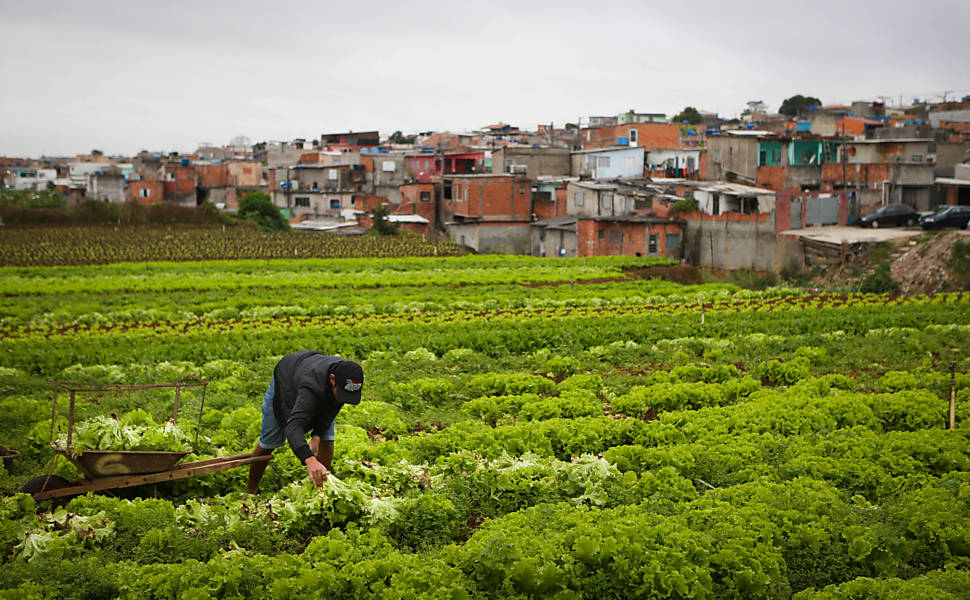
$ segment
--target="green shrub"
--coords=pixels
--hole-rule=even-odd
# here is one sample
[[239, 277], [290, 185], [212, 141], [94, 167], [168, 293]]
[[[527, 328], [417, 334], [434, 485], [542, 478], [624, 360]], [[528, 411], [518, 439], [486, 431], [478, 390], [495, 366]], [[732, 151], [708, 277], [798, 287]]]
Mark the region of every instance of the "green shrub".
[[900, 286], [898, 282], [891, 278], [891, 270], [889, 262], [884, 261], [876, 267], [873, 273], [865, 277], [859, 284], [859, 291], [863, 293], [882, 293], [895, 294], [899, 293]]

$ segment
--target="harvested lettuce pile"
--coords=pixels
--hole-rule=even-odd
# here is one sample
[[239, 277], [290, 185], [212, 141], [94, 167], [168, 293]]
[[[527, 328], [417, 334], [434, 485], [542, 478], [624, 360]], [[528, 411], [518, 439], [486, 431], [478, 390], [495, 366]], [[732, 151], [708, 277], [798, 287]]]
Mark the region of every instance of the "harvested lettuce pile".
[[[192, 451], [192, 438], [171, 420], [161, 424], [155, 423], [149, 414], [143, 410], [137, 409], [120, 417], [114, 416], [101, 416], [75, 424], [70, 452], [74, 457], [87, 450], [128, 450], [151, 451]], [[55, 440], [55, 446], [63, 451], [67, 446], [67, 438], [65, 432]]]

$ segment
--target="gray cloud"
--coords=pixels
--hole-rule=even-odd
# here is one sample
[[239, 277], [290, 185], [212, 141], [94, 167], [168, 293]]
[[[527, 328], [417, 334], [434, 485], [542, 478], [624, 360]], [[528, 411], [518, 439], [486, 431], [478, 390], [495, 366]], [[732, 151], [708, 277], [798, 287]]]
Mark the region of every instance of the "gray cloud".
[[774, 110], [785, 97], [798, 93], [816, 95], [826, 102], [936, 95], [946, 90], [970, 94], [970, 42], [961, 30], [970, 19], [970, 3], [947, 0], [913, 3], [814, 2], [801, 7], [779, 2], [726, 2], [665, 3], [627, 0], [599, 5], [587, 2], [406, 3], [376, 0], [348, 5], [320, 2], [296, 2], [275, 6], [250, 0], [158, 3], [53, 0], [41, 5], [3, 3], [5, 18], [0, 24], [0, 111], [0, 155], [72, 154], [98, 148], [111, 153], [133, 153], [143, 148], [188, 151], [201, 141], [224, 143], [238, 133], [259, 140], [315, 136], [326, 131], [378, 128], [384, 132], [476, 128], [502, 119], [526, 128], [550, 121], [559, 124], [593, 114], [612, 114], [632, 108], [673, 114], [688, 104], [728, 116], [739, 114], [747, 100], [762, 99]]

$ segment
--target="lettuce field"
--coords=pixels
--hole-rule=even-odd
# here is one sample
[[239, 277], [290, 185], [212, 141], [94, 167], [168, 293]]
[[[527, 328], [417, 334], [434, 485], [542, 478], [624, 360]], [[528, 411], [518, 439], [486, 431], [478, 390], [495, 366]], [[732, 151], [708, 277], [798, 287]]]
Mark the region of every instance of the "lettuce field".
[[[2, 267], [0, 329], [0, 443], [21, 453], [0, 476], [0, 599], [416, 598], [701, 599], [970, 598], [970, 293], [900, 296], [816, 293], [782, 288], [756, 292], [718, 283], [691, 286], [636, 278], [633, 270], [665, 265], [664, 259], [617, 257], [556, 260], [489, 256], [307, 259], [239, 256], [240, 260], [119, 263], [71, 266], [67, 260]], [[259, 435], [261, 400], [277, 359], [302, 348], [359, 360], [365, 369], [364, 401], [339, 413], [332, 475], [319, 490], [286, 446], [273, 454], [258, 496], [245, 495], [246, 467], [53, 503], [18, 492], [26, 481], [49, 472], [70, 481], [81, 478], [74, 466], [51, 450], [53, 381], [146, 384], [196, 377], [207, 381], [202, 414], [199, 388], [183, 392], [179, 426], [200, 439], [186, 461], [249, 452]], [[163, 389], [79, 395], [76, 419], [106, 424], [163, 422], [171, 412], [172, 397]], [[53, 437], [64, 436], [67, 420], [63, 393], [53, 414]], [[951, 388], [956, 398], [956, 429], [947, 429]]]

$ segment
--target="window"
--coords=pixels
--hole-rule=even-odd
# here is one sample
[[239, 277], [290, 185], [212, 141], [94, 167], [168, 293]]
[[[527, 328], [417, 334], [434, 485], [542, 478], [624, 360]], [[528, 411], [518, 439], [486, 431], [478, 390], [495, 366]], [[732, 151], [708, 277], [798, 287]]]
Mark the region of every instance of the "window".
[[632, 211], [634, 208], [634, 199], [631, 197], [623, 197], [623, 206], [624, 210], [628, 211]]
[[912, 162], [915, 163], [919, 163], [923, 161], [923, 155], [921, 154], [913, 154], [912, 157]]
[[386, 160], [382, 162], [382, 171], [387, 172], [395, 172], [396, 168], [395, 162], [391, 160]]
[[506, 173], [511, 172], [511, 168], [515, 163], [514, 158], [505, 158], [504, 161], [505, 171]]
[[310, 207], [310, 197], [294, 197], [295, 206], [300, 207]]
[[606, 210], [610, 210], [612, 207], [612, 203], [613, 197], [612, 193], [602, 193], [600, 197], [600, 208]]
[[328, 172], [328, 180], [329, 180], [333, 181], [338, 179], [338, 173], [337, 169], [329, 169]]
[[143, 188], [139, 190], [139, 196], [143, 198], [148, 198], [151, 196], [151, 192], [150, 188]]
[[420, 201], [423, 202], [430, 202], [431, 198], [430, 197], [430, 191], [424, 191], [420, 192]]
[[597, 158], [597, 167], [602, 168], [606, 168], [610, 167], [610, 156], [602, 156]]
[[657, 254], [657, 248], [658, 238], [657, 234], [650, 234], [648, 241], [648, 253], [653, 254]]
[[317, 181], [313, 181], [311, 190], [318, 190], [319, 188], [318, 182]]
[[712, 210], [711, 214], [716, 215], [720, 215], [720, 199], [718, 194], [712, 194]]
[[630, 145], [638, 143], [638, 130], [633, 128], [629, 129], [629, 141]]
[[576, 207], [584, 206], [585, 196], [584, 192], [576, 192], [574, 195], [574, 203]]
[[330, 208], [333, 210], [339, 210], [341, 207], [341, 200], [338, 198], [332, 198], [330, 201]]
[[679, 249], [680, 243], [680, 234], [666, 234], [665, 244], [665, 248], [669, 251]]
[[601, 230], [598, 231], [598, 239], [604, 239], [605, 237], [605, 231], [601, 229]]
[[721, 161], [721, 148], [717, 147], [718, 148], [713, 148], [713, 162], [718, 163], [722, 162]]
[[468, 187], [464, 187], [462, 192], [463, 196], [463, 200], [466, 204], [468, 201]]
[[519, 189], [519, 193], [520, 195], [524, 195], [526, 191], [526, 190], [525, 186], [520, 186]]

